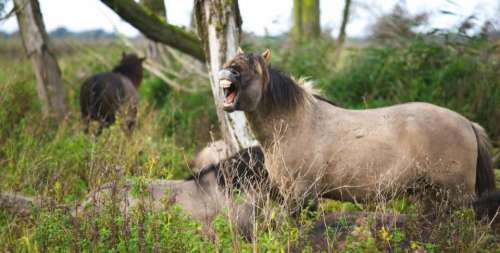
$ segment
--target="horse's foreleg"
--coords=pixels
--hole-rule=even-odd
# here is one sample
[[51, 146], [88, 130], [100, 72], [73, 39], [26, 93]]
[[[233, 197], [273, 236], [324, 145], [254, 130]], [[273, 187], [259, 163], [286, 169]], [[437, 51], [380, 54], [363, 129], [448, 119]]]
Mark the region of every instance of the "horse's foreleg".
[[310, 182], [306, 180], [297, 180], [291, 189], [289, 189], [290, 193], [285, 198], [285, 206], [287, 207], [289, 214], [293, 217], [298, 218], [304, 209], [309, 212], [313, 212], [317, 211], [318, 207], [318, 199], [320, 194], [316, 189], [315, 184]]

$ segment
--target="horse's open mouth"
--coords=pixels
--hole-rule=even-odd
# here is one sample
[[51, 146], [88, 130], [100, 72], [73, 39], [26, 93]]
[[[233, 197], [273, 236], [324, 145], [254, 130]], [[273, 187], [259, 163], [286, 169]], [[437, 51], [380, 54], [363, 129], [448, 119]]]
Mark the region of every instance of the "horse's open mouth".
[[223, 107], [225, 108], [229, 108], [234, 106], [238, 94], [238, 90], [234, 82], [230, 80], [226, 79], [221, 79], [219, 85], [220, 83], [220, 86], [223, 90], [225, 98], [224, 97]]

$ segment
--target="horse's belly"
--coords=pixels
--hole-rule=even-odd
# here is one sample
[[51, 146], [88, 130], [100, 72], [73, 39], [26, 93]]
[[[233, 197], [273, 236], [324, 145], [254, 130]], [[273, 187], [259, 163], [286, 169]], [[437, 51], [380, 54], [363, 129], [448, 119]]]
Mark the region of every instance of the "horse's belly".
[[367, 139], [362, 142], [346, 147], [339, 157], [333, 159], [336, 163], [332, 164], [325, 184], [331, 184], [330, 188], [334, 189], [329, 195], [342, 198], [369, 199], [377, 196], [382, 193], [389, 194], [403, 191], [409, 187], [419, 187], [418, 182], [425, 181], [446, 188], [462, 187], [468, 192], [473, 192], [475, 181], [475, 161], [477, 154], [473, 133], [469, 133], [465, 130], [435, 126], [422, 127], [417, 125], [408, 125], [404, 131], [400, 130], [399, 135], [387, 136], [375, 140]]

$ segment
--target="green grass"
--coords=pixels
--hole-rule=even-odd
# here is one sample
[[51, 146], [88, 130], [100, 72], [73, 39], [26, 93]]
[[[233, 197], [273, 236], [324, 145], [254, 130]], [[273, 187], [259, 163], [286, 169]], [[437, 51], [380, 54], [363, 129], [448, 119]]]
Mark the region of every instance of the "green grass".
[[[0, 56], [0, 191], [14, 191], [33, 196], [41, 195], [52, 198], [60, 204], [70, 204], [82, 200], [89, 191], [104, 183], [117, 179], [157, 178], [178, 179], [191, 174], [186, 165], [194, 152], [213, 137], [219, 136], [216, 117], [209, 87], [192, 94], [172, 91], [160, 80], [147, 74], [140, 90], [140, 109], [137, 129], [130, 139], [125, 137], [118, 126], [111, 126], [97, 140], [83, 134], [79, 116], [78, 94], [81, 82], [92, 73], [109, 70], [118, 59], [124, 47], [116, 42], [108, 42], [85, 44], [72, 41], [58, 44], [58, 55], [70, 108], [68, 115], [63, 121], [57, 123], [43, 118], [36, 93], [34, 76], [29, 62], [23, 56], [18, 44], [8, 41], [0, 41], [0, 45], [14, 50], [1, 52], [9, 57]], [[365, 47], [347, 51], [335, 71], [331, 71], [333, 46], [330, 41], [321, 41], [313, 45], [303, 45], [297, 48], [280, 46], [282, 41], [266, 41], [273, 51], [273, 62], [282, 69], [296, 76], [311, 76], [325, 91], [327, 96], [348, 107], [358, 108], [379, 106], [415, 100], [426, 101], [449, 107], [486, 126], [495, 141], [498, 137], [500, 86], [497, 76], [498, 52], [485, 55], [485, 50], [492, 50], [487, 42], [471, 41], [467, 44], [445, 44], [420, 39], [395, 47]], [[297, 221], [289, 217], [280, 206], [271, 205], [266, 215], [257, 225], [257, 238], [255, 243], [246, 242], [239, 236], [223, 214], [213, 221], [217, 239], [201, 236], [201, 225], [189, 218], [177, 206], [167, 205], [161, 210], [153, 211], [138, 208], [127, 215], [117, 213], [110, 202], [99, 214], [86, 214], [76, 220], [62, 210], [48, 206], [34, 211], [30, 217], [22, 217], [0, 209], [0, 251], [11, 252], [155, 252], [284, 252], [294, 245], [304, 243], [304, 252], [313, 251], [307, 237], [317, 213], [306, 213]], [[474, 251], [495, 252], [500, 245], [482, 223], [476, 221], [470, 208], [443, 215], [429, 234], [422, 235], [424, 230], [418, 219], [411, 220], [409, 227], [402, 230], [370, 227], [370, 220], [357, 222], [354, 230], [347, 234], [334, 231], [328, 235], [332, 240], [332, 250], [344, 252], [373, 252], [391, 249], [395, 252], [404, 252], [401, 246], [406, 241], [410, 250], [425, 250], [429, 252], [443, 252]], [[361, 205], [329, 200], [321, 202], [320, 211], [364, 211], [383, 210], [401, 212], [418, 218], [419, 206], [402, 198], [384, 203]], [[250, 44], [248, 48], [263, 49], [260, 44]], [[13, 51], [19, 53], [16, 57], [10, 57]]]

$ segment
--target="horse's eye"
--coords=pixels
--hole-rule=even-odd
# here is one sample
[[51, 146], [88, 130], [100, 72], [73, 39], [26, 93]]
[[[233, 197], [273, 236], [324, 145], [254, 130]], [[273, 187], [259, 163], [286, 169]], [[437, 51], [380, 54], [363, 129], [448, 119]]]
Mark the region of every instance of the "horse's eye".
[[230, 68], [231, 68], [238, 72], [241, 72], [241, 70], [240, 66], [236, 64], [232, 64], [231, 66], [230, 64]]

